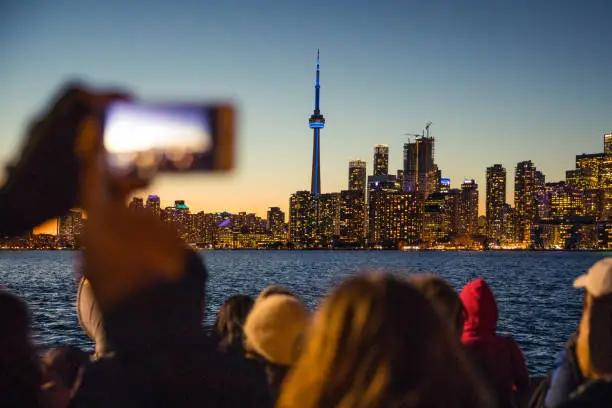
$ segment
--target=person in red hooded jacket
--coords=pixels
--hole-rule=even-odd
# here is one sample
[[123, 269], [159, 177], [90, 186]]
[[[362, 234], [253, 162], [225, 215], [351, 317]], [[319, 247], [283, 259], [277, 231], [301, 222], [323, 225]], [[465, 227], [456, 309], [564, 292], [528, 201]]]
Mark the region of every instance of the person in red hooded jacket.
[[483, 378], [488, 379], [490, 386], [498, 395], [499, 407], [512, 407], [516, 405], [516, 397], [527, 390], [529, 383], [529, 376], [523, 355], [517, 343], [510, 337], [499, 336], [496, 332], [498, 313], [497, 305], [492, 291], [483, 279], [476, 279], [465, 285], [460, 294], [461, 299], [465, 308], [465, 314], [462, 342], [473, 363], [480, 369]]

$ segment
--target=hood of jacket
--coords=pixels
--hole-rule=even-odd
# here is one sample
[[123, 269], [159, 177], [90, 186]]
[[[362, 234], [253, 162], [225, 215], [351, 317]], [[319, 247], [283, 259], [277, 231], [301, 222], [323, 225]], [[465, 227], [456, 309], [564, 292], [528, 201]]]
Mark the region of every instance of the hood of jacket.
[[460, 294], [461, 299], [465, 308], [466, 312], [464, 323], [463, 338], [469, 338], [490, 336], [495, 335], [498, 318], [498, 311], [496, 302], [493, 293], [487, 284], [483, 279], [476, 279], [465, 285]]

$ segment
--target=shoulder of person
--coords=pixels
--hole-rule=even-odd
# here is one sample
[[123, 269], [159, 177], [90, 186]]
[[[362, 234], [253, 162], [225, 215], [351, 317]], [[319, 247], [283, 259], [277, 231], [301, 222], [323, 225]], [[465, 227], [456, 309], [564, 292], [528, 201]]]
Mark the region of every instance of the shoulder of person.
[[568, 401], [558, 408], [599, 407], [609, 407], [612, 400], [612, 379], [602, 379], [590, 381], [581, 386], [573, 393], [571, 395]]

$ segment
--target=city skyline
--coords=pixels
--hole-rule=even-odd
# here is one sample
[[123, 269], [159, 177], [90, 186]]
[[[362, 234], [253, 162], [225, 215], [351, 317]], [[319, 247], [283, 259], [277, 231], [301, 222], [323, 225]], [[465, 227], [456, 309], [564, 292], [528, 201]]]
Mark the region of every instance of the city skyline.
[[[27, 123], [64, 79], [77, 76], [101, 85], [109, 84], [127, 87], [145, 99], [204, 100], [214, 98], [235, 98], [240, 109], [237, 171], [230, 175], [161, 176], [142, 195], [156, 192], [164, 199], [182, 198], [200, 210], [237, 212], [246, 209], [263, 215], [270, 205], [288, 209], [288, 195], [297, 190], [308, 188], [311, 176], [311, 133], [305, 127], [304, 111], [312, 109], [312, 66], [314, 50], [321, 47], [325, 73], [325, 113], [330, 122], [321, 138], [321, 193], [344, 190], [347, 161], [360, 158], [366, 161], [371, 174], [371, 147], [376, 144], [388, 144], [390, 173], [403, 168], [402, 146], [406, 132], [416, 132], [430, 119], [436, 142], [436, 161], [456, 189], [466, 177], [485, 187], [485, 168], [499, 162], [508, 170], [508, 180], [513, 180], [516, 163], [529, 159], [551, 180], [563, 180], [565, 170], [573, 167], [575, 154], [600, 151], [600, 136], [609, 130], [612, 79], [607, 72], [612, 60], [609, 5], [593, 1], [572, 8], [572, 2], [493, 4], [481, 7], [475, 2], [448, 2], [359, 4], [345, 2], [323, 3], [317, 31], [312, 29], [311, 5], [281, 4], [271, 10], [240, 1], [208, 5], [166, 5], [154, 1], [145, 9], [129, 4], [81, 4], [69, 1], [57, 6], [34, 1], [9, 5], [0, 18], [0, 46], [3, 51], [0, 104], [0, 163], [13, 157]], [[513, 183], [508, 183], [507, 202], [513, 203]], [[484, 214], [484, 197], [481, 193], [479, 214]]]

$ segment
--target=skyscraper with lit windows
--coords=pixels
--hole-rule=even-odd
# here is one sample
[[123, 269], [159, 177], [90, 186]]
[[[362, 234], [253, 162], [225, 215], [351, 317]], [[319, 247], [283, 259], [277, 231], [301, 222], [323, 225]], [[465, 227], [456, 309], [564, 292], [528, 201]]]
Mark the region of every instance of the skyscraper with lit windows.
[[267, 228], [272, 234], [275, 238], [283, 238], [285, 234], [284, 235], [285, 225], [285, 213], [278, 207], [270, 207], [267, 213]]
[[343, 243], [361, 246], [364, 244], [366, 223], [366, 205], [364, 197], [364, 192], [360, 190], [349, 190], [340, 191], [339, 202], [339, 238]]
[[487, 232], [488, 237], [500, 242], [504, 233], [504, 226], [503, 222], [504, 218], [504, 206], [506, 202], [506, 169], [500, 164], [496, 164], [491, 167], [488, 167], [486, 171], [486, 218], [488, 231]]
[[544, 186], [544, 177], [542, 173], [538, 171], [533, 163], [530, 161], [523, 161], [518, 163], [515, 170], [515, 184], [514, 199], [517, 219], [516, 238], [517, 242], [527, 244], [531, 244], [531, 230], [537, 218], [538, 212], [538, 194]]
[[317, 223], [315, 216], [315, 211], [316, 201], [313, 196], [309, 191], [298, 191], [290, 196], [289, 211], [289, 240], [296, 248], [305, 248], [312, 247], [315, 242], [315, 236]]
[[144, 210], [144, 206], [143, 199], [139, 197], [133, 197], [132, 201], [130, 202], [128, 207], [131, 211], [136, 212], [141, 212]]
[[404, 143], [404, 167], [403, 171], [404, 175], [402, 187], [404, 191], [417, 192], [421, 200], [424, 200], [437, 189], [439, 182], [438, 168], [434, 162], [434, 148], [435, 138], [426, 136], [419, 136], [412, 142]]
[[160, 217], [161, 213], [161, 207], [160, 200], [159, 196], [155, 195], [149, 195], [147, 198], [146, 205], [146, 209], [151, 213], [157, 217]]
[[612, 155], [612, 132], [604, 134], [604, 154], [607, 155]]
[[374, 162], [373, 175], [377, 176], [381, 176], [389, 174], [389, 148], [387, 145], [379, 144], [374, 146]]
[[471, 236], [476, 234], [478, 229], [478, 186], [474, 179], [465, 179], [461, 186], [460, 207], [460, 221], [458, 225], [460, 235]]
[[60, 217], [57, 224], [58, 228], [57, 234], [70, 245], [75, 245], [77, 237], [81, 234], [83, 226], [83, 211], [79, 209], [70, 209], [68, 213]]
[[350, 190], [357, 191], [361, 191], [365, 198], [366, 184], [366, 162], [362, 160], [350, 160], [349, 163], [348, 188]]

